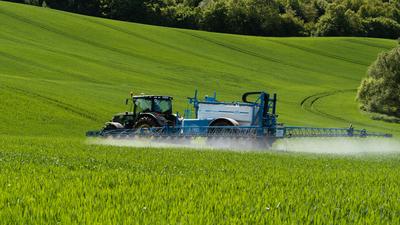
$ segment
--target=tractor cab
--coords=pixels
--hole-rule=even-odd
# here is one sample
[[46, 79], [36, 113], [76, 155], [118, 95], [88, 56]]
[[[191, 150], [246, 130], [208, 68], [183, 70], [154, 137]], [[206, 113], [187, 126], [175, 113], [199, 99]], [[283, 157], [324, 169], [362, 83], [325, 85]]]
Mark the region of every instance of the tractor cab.
[[[173, 98], [169, 96], [157, 96], [147, 95], [143, 95], [141, 96], [132, 96], [132, 101], [130, 107], [130, 111], [134, 113], [132, 114], [147, 113], [155, 113], [167, 115], [172, 114], [172, 100]], [[129, 104], [129, 99], [127, 99], [126, 104]]]
[[141, 95], [135, 96], [131, 95], [131, 98], [126, 99], [126, 104], [128, 107], [127, 111], [123, 113], [119, 113], [114, 115], [111, 121], [105, 124], [104, 130], [123, 129], [127, 129], [149, 127], [161, 127], [167, 125], [174, 125], [176, 120], [176, 116], [172, 114], [172, 97], [168, 96], [145, 95]]

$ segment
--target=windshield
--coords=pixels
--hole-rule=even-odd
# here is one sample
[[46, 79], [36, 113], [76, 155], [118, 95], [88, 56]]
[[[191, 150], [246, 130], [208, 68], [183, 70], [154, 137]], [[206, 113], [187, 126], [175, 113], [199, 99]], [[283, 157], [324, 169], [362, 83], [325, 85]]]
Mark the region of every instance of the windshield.
[[171, 100], [167, 99], [154, 99], [154, 111], [157, 112], [162, 113], [166, 113], [168, 114], [172, 113], [172, 107]]

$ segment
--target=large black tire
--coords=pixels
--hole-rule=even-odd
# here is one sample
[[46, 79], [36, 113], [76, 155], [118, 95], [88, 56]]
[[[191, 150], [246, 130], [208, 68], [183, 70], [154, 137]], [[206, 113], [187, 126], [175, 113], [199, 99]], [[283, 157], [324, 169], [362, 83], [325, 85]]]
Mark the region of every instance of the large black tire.
[[149, 116], [144, 116], [140, 118], [139, 118], [134, 125], [134, 128], [137, 129], [147, 129], [155, 127], [160, 127], [160, 126], [155, 119]]

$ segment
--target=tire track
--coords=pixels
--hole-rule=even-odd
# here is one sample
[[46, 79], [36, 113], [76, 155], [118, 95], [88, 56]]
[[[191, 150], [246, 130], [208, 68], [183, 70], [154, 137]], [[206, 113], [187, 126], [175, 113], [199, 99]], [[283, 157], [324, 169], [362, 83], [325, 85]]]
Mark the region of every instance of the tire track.
[[273, 63], [283, 64], [288, 66], [292, 66], [293, 65], [289, 64], [277, 59], [263, 55], [250, 51], [222, 42], [214, 40], [211, 39], [203, 36], [194, 34], [189, 32], [180, 30], [175, 30], [178, 32], [184, 34], [188, 36], [194, 37], [213, 44], [225, 48], [229, 49], [233, 51], [252, 56], [257, 58], [262, 59], [266, 61], [275, 62]]
[[341, 93], [352, 92], [356, 90], [357, 89], [346, 89], [342, 90], [338, 90], [326, 92], [317, 93], [313, 95], [309, 96], [308, 96], [301, 101], [300, 106], [307, 111], [316, 115], [335, 120], [341, 122], [352, 123], [352, 122], [346, 119], [336, 116], [323, 112], [319, 110], [314, 107], [314, 104], [324, 98], [329, 97], [333, 95]]
[[[289, 67], [302, 70], [307, 72], [312, 71], [312, 72], [320, 74], [322, 72], [311, 68], [303, 67], [305, 66], [289, 63], [284, 61], [268, 56], [244, 49], [233, 45], [218, 41], [199, 35], [180, 30], [176, 30], [177, 32], [208, 42], [231, 50], [237, 52], [257, 58], [262, 60], [271, 62], [283, 65]], [[358, 81], [358, 79], [350, 78], [345, 76], [341, 76], [336, 74], [329, 74], [329, 73], [325, 71], [324, 74], [329, 76], [338, 77], [349, 80], [354, 80]]]
[[392, 49], [392, 47], [390, 47], [376, 43], [366, 43], [365, 41], [357, 39], [358, 40], [354, 39], [343, 39], [343, 41], [351, 43], [355, 43], [356, 44], [370, 47], [374, 47], [376, 48], [388, 50]]
[[293, 48], [309, 53], [319, 56], [321, 56], [331, 58], [337, 60], [343, 61], [348, 63], [355, 64], [367, 67], [370, 65], [360, 61], [350, 59], [336, 55], [326, 52], [311, 48], [301, 46], [294, 44], [292, 44], [285, 42], [277, 40], [268, 39], [268, 41], [279, 44], [289, 47]]
[[28, 97], [31, 98], [33, 97], [41, 100], [49, 104], [57, 107], [74, 114], [79, 116], [90, 120], [96, 122], [103, 122], [96, 118], [93, 114], [93, 113], [80, 108], [53, 98], [48, 97], [34, 92], [25, 90], [20, 88], [12, 87], [4, 84], [0, 84], [0, 87], [10, 90], [12, 92], [16, 92], [20, 94]]
[[121, 49], [109, 46], [110, 45], [103, 44], [83, 38], [69, 33], [45, 24], [35, 21], [29, 19], [5, 10], [0, 8], [0, 12], [7, 16], [13, 19], [30, 25], [54, 34], [61, 36], [65, 38], [98, 48], [104, 50], [109, 51], [132, 58], [144, 60], [154, 65], [154, 64], [165, 65], [169, 68], [174, 67], [187, 70], [194, 71], [201, 71], [203, 70], [199, 67], [188, 66], [171, 62], [171, 61], [159, 59], [158, 57], [150, 57], [145, 55], [134, 53], [131, 51]]
[[86, 44], [97, 48], [113, 52], [123, 55], [135, 58], [140, 58], [154, 63], [156, 61], [162, 64], [168, 64], [169, 62], [164, 61], [154, 58], [124, 50], [116, 48], [87, 39], [77, 36], [56, 28], [24, 17], [7, 11], [3, 9], [0, 9], [0, 13], [2, 13], [7, 16], [13, 19], [30, 25], [55, 34], [63, 37], [72, 40]]
[[391, 131], [396, 131], [394, 132], [398, 131], [394, 129], [388, 129], [388, 128], [366, 123], [353, 121], [337, 116], [324, 112], [320, 110], [314, 106], [315, 104], [316, 103], [322, 100], [327, 97], [330, 97], [334, 95], [343, 93], [354, 92], [358, 90], [356, 89], [341, 89], [343, 90], [338, 90], [326, 92], [317, 93], [313, 95], [308, 96], [305, 98], [300, 102], [300, 106], [305, 110], [315, 115], [325, 118], [333, 120], [339, 122], [343, 122], [349, 124], [357, 125], [365, 127], [370, 127], [380, 129], [385, 129]]
[[246, 70], [250, 70], [256, 72], [261, 72], [252, 68], [242, 66], [232, 63], [216, 58], [209, 56], [211, 55], [206, 55], [202, 54], [179, 47], [180, 46], [173, 45], [156, 40], [129, 30], [124, 29], [120, 27], [109, 24], [96, 20], [94, 20], [89, 18], [85, 18], [83, 19], [94, 24], [100, 25], [109, 29], [123, 33], [149, 42], [158, 45], [177, 51], [181, 52], [185, 54], [193, 55], [206, 60], [216, 62], [236, 68], [238, 68]]
[[[24, 40], [20, 40], [13, 37], [7, 37], [0, 33], [0, 39], [11, 41], [15, 43], [31, 46], [39, 47], [42, 50], [61, 55], [75, 59], [79, 59], [99, 66], [112, 69], [140, 74], [144, 74], [145, 73], [149, 74], [149, 71], [143, 71], [126, 66], [117, 63], [109, 64], [109, 61], [103, 61], [73, 53], [65, 51], [58, 50], [42, 45]], [[49, 66], [42, 64], [33, 62], [29, 60], [24, 60], [30, 63], [23, 63], [20, 57], [18, 62], [22, 64], [29, 65], [34, 65], [38, 66], [42, 69], [47, 68], [45, 69], [52, 70], [54, 69]], [[103, 84], [110, 85], [111, 83], [96, 81], [98, 80], [87, 80], [93, 83]], [[57, 70], [53, 72], [58, 72], [72, 75], [76, 73], [61, 71], [63, 70]], [[90, 79], [91, 78], [86, 77], [82, 78]], [[14, 55], [13, 58], [18, 59]], [[156, 75], [153, 72], [152, 75]], [[76, 75], [82, 77], [82, 75]], [[0, 55], [2, 54], [0, 51]]]
[[3, 52], [0, 51], [0, 57], [6, 58], [17, 63], [28, 66], [34, 67], [39, 69], [46, 70], [53, 73], [57, 73], [66, 75], [70, 77], [73, 77], [79, 80], [88, 82], [93, 83], [104, 84], [108, 84], [80, 74], [72, 72], [68, 72], [63, 70], [52, 67], [45, 64], [40, 63], [13, 55]]
[[[108, 64], [111, 62], [106, 62], [74, 53], [72, 53], [65, 51], [59, 50], [43, 45], [25, 40], [20, 40], [14, 37], [10, 37], [4, 34], [0, 33], [0, 40], [2, 39], [10, 41], [19, 44], [24, 44], [30, 46], [34, 46], [40, 48], [41, 50], [50, 52], [73, 58], [80, 59], [94, 64], [103, 67], [108, 68], [122, 72], [128, 74], [126, 75], [139, 74], [153, 75], [156, 76], [160, 74], [155, 73], [150, 70], [144, 70], [140, 67], [136, 67], [132, 68], [131, 66], [125, 65], [118, 63]], [[53, 67], [27, 60], [14, 56], [8, 54], [8, 58], [18, 63], [23, 65], [34, 66], [41, 69], [48, 69], [49, 71], [64, 73], [64, 71], [60, 70], [55, 70], [53, 71]], [[237, 81], [231, 73], [224, 72], [224, 74], [229, 75], [229, 77], [232, 77], [232, 83]], [[104, 84], [105, 85], [109, 85], [112, 83], [100, 82], [93, 79], [92, 83]], [[196, 69], [196, 71], [206, 74], [210, 72], [202, 69]], [[181, 66], [176, 67], [194, 70], [193, 67]], [[251, 83], [253, 81], [245, 78], [247, 83]], [[182, 80], [177, 79], [176, 82], [182, 82]], [[0, 52], [0, 59], [2, 56], [2, 52]], [[219, 71], [215, 71], [219, 74], [222, 73]], [[6, 57], [5, 55], [2, 57]]]
[[75, 41], [89, 45], [100, 49], [109, 51], [133, 58], [138, 59], [144, 60], [153, 64], [157, 63], [163, 65], [168, 65], [169, 67], [174, 66], [178, 68], [182, 68], [193, 71], [197, 71], [202, 70], [198, 67], [188, 66], [180, 64], [174, 63], [168, 60], [163, 60], [157, 57], [150, 57], [145, 55], [134, 53], [134, 52], [117, 48], [104, 44], [87, 39], [71, 34], [67, 32], [37, 21], [31, 20], [28, 18], [13, 13], [5, 10], [0, 8], [0, 12], [7, 16], [13, 19], [30, 25], [63, 37]]

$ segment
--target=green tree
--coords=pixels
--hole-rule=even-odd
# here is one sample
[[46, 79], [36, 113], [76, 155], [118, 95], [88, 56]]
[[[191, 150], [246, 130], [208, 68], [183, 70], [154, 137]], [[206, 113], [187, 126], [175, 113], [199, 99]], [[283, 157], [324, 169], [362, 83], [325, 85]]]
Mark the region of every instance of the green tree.
[[101, 13], [100, 0], [87, 0], [83, 1], [73, 0], [26, 0], [24, 1], [30, 4], [42, 6], [44, 1], [46, 6], [52, 8], [67, 11], [83, 14], [94, 16], [101, 16]]
[[178, 4], [176, 5], [168, 5], [164, 7], [159, 10], [161, 21], [160, 19], [160, 24], [162, 25], [182, 28], [186, 28], [197, 29], [198, 10], [190, 8], [190, 7], [183, 4]]
[[280, 33], [279, 26], [280, 19], [276, 3], [273, 1], [251, 0], [233, 0], [228, 3], [228, 32], [244, 34], [257, 35], [270, 35], [279, 36]]
[[148, 10], [146, 6], [145, 1], [141, 0], [101, 0], [102, 14], [106, 17], [113, 19], [124, 20], [128, 21], [141, 22], [146, 22], [147, 14]]
[[248, 2], [248, 17], [249, 17], [247, 25], [249, 26], [251, 30], [250, 34], [269, 36], [281, 36], [280, 25], [280, 19], [277, 2], [270, 0], [264, 1], [266, 0], [252, 0]]
[[395, 21], [391, 19], [382, 17], [377, 17], [379, 18], [370, 18], [363, 21], [363, 25], [365, 30], [368, 37], [373, 37], [388, 38], [395, 39], [399, 37], [400, 37], [400, 24]]
[[359, 36], [364, 34], [361, 19], [358, 15], [351, 10], [346, 8], [344, 5], [338, 4], [329, 4], [326, 14], [322, 16], [316, 25], [316, 35], [319, 36]]
[[216, 1], [218, 2], [213, 2], [207, 5], [203, 10], [203, 14], [201, 19], [200, 20], [200, 27], [205, 30], [221, 32], [227, 32], [228, 10], [227, 4], [223, 1]]
[[396, 48], [388, 52], [380, 54], [377, 59], [370, 67], [367, 73], [367, 77], [362, 82], [359, 88], [357, 96], [361, 109], [372, 112], [375, 112], [385, 114], [392, 116], [400, 117], [400, 47], [396, 47]]
[[308, 35], [305, 28], [304, 22], [293, 14], [293, 13], [289, 11], [287, 13], [280, 15], [281, 22], [280, 25], [281, 35], [279, 36], [304, 36]]

